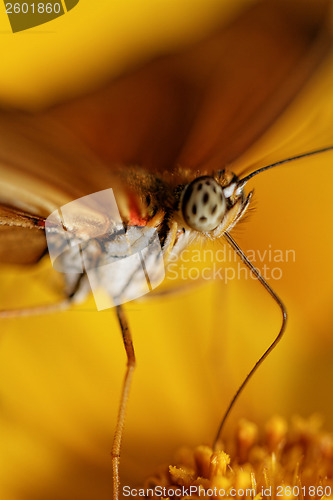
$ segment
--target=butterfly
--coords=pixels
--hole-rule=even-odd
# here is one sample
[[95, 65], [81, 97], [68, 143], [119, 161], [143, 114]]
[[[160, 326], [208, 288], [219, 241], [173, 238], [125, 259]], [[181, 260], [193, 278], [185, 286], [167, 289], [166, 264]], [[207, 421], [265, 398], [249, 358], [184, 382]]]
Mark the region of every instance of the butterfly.
[[[69, 203], [111, 187], [118, 196], [124, 234], [111, 233], [111, 245], [120, 246], [125, 235], [140, 227], [152, 227], [157, 231], [164, 258], [173, 250], [179, 253], [197, 238], [216, 239], [224, 237], [279, 305], [282, 312], [282, 326], [275, 339], [258, 361], [235, 394], [221, 422], [215, 442], [234, 403], [251, 376], [282, 336], [286, 321], [286, 310], [280, 299], [247, 258], [229, 232], [246, 214], [253, 194], [245, 192], [246, 183], [253, 177], [281, 164], [328, 151], [331, 146], [308, 150], [266, 165], [255, 165], [247, 175], [240, 176], [232, 170], [232, 162], [248, 149], [284, 110], [318, 65], [330, 47], [330, 39], [321, 22], [321, 15], [313, 23], [311, 31], [300, 22], [293, 24], [281, 5], [267, 6], [261, 4], [249, 10], [227, 29], [190, 49], [158, 59], [119, 79], [98, 93], [69, 102], [31, 116], [14, 111], [2, 111], [0, 118], [1, 161], [0, 166], [0, 199], [1, 263], [36, 264], [46, 252], [45, 221], [50, 214]], [[119, 497], [119, 455], [128, 395], [135, 364], [135, 354], [127, 321], [121, 304], [116, 309], [128, 361], [113, 448], [114, 496]], [[82, 300], [88, 292], [86, 273], [81, 273], [75, 278], [65, 275], [65, 299], [57, 304], [19, 311], [2, 311], [1, 318], [67, 308], [74, 300]], [[66, 227], [84, 242], [93, 239], [96, 221], [102, 225], [108, 222], [97, 210], [83, 218], [78, 228]], [[281, 64], [277, 66], [271, 56], [273, 48], [280, 56]], [[286, 31], [282, 42], [277, 18]], [[259, 39], [251, 35], [257, 26], [261, 29]], [[103, 259], [106, 253], [101, 246], [97, 259]], [[231, 50], [233, 55], [231, 67], [227, 54]], [[285, 45], [291, 48], [285, 53]]]

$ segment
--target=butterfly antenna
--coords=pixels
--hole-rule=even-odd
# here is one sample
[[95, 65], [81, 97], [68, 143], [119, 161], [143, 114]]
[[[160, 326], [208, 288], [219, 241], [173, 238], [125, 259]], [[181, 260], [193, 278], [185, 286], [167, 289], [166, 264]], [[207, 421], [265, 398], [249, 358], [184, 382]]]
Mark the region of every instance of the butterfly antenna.
[[257, 269], [252, 264], [238, 245], [228, 232], [224, 232], [224, 236], [229, 244], [244, 263], [256, 277], [272, 297], [281, 309], [282, 315], [282, 324], [278, 333], [275, 339], [255, 364], [242, 383], [236, 392], [223, 416], [213, 443], [213, 449], [215, 450], [225, 423], [230, 412], [234, 406], [240, 395], [243, 390], [255, 372], [276, 346], [281, 339], [285, 330], [287, 319], [287, 312], [285, 306], [275, 292], [265, 280]]
[[333, 146], [329, 146], [324, 148], [305, 153], [291, 157], [288, 158], [274, 163], [258, 169], [253, 172], [239, 181], [239, 183], [238, 187], [241, 188], [253, 177], [265, 171], [286, 163], [290, 162], [315, 155], [323, 153], [328, 151], [333, 150]]

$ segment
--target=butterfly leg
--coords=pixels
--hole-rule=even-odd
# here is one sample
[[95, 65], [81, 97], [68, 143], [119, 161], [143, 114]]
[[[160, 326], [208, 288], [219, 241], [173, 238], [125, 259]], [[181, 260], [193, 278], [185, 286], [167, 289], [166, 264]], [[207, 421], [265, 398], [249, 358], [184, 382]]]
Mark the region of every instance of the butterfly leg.
[[229, 404], [226, 411], [223, 416], [213, 443], [213, 449], [215, 449], [226, 420], [229, 414], [239, 397], [241, 393], [255, 372], [267, 357], [271, 353], [283, 336], [286, 327], [287, 319], [287, 311], [282, 301], [266, 281], [257, 269], [252, 264], [238, 245], [228, 232], [224, 232], [224, 236], [228, 243], [234, 250], [243, 262], [273, 298], [280, 308], [282, 315], [282, 323], [279, 331], [273, 342], [269, 346], [259, 359], [257, 361], [243, 381]]
[[125, 315], [122, 307], [118, 304], [116, 311], [121, 330], [124, 345], [127, 357], [127, 366], [123, 383], [122, 391], [119, 405], [117, 421], [113, 442], [112, 451], [113, 481], [113, 496], [114, 500], [118, 500], [119, 498], [120, 481], [119, 476], [120, 451], [128, 400], [133, 374], [136, 362], [134, 349], [131, 335]]

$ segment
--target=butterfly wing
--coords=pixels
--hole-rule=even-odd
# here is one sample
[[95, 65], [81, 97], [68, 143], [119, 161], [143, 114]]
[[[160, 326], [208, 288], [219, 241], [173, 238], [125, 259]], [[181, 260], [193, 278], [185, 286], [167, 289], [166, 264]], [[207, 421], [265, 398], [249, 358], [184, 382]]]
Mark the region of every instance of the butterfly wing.
[[162, 57], [120, 78], [96, 93], [59, 106], [49, 112], [55, 118], [68, 126], [107, 163], [118, 162], [140, 164], [153, 171], [163, 171], [173, 169], [177, 164], [195, 170], [219, 170], [235, 160], [257, 140], [285, 109], [314, 71], [329, 49], [331, 42], [329, 33], [325, 25], [328, 2], [311, 3], [306, 10], [304, 2], [259, 2], [247, 10], [229, 26], [219, 31], [213, 36], [177, 53]]
[[15, 206], [32, 214], [46, 217], [54, 210], [65, 203], [95, 191], [103, 189], [110, 179], [106, 168], [69, 133], [44, 116], [2, 111], [0, 115], [0, 199], [2, 203]]
[[23, 212], [11, 207], [0, 205], [0, 263], [4, 263], [13, 264], [17, 263], [22, 264], [30, 264], [34, 263], [40, 259], [46, 248], [46, 242], [44, 232], [41, 225], [44, 219], [37, 217], [33, 217], [29, 214]]
[[[1, 111], [0, 116], [0, 228], [1, 234], [0, 263], [32, 263], [38, 260], [46, 249], [43, 220], [53, 211], [73, 200], [94, 192], [102, 190], [112, 186], [110, 174], [102, 163], [72, 137], [65, 133], [53, 122], [45, 117], [26, 115], [22, 113]], [[103, 224], [104, 215], [95, 210], [91, 215], [91, 224]]]
[[14, 245], [22, 240], [14, 226], [22, 227], [27, 220], [18, 215], [17, 209], [30, 216], [26, 244], [31, 240], [31, 254], [26, 248], [26, 258], [22, 258], [22, 251], [12, 252], [11, 262], [32, 262], [40, 256], [43, 237], [37, 223], [35, 228], [30, 227], [35, 217], [45, 218], [53, 211], [72, 200], [113, 186], [112, 170], [115, 165], [141, 164], [151, 171], [173, 170], [176, 165], [186, 166], [194, 170], [208, 170], [220, 169], [248, 149], [285, 108], [322, 59], [331, 43], [324, 23], [328, 2], [323, 1], [304, 10], [304, 3], [295, 2], [289, 8], [285, 2], [260, 2], [246, 11], [228, 27], [221, 30], [215, 35], [183, 51], [153, 61], [113, 82], [105, 88], [93, 94], [32, 115], [1, 111], [0, 116], [0, 204], [6, 209], [12, 209], [12, 217], [0, 215], [3, 235], [1, 242], [1, 261]]

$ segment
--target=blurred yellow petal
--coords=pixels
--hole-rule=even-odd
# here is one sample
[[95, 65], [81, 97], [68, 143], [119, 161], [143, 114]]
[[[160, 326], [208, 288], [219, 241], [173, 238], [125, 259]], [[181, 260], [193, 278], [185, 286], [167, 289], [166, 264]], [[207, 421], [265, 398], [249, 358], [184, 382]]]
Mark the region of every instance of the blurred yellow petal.
[[77, 95], [109, 77], [118, 75], [139, 62], [187, 44], [204, 36], [223, 18], [228, 19], [232, 16], [244, 5], [249, 4], [254, 0], [243, 0], [239, 2], [221, 2], [217, 0], [184, 0], [180, 2], [163, 0], [156, 2], [152, 0], [132, 0], [128, 2], [100, 0], [93, 3], [81, 0], [72, 11], [48, 23], [13, 35], [10, 29], [9, 21], [2, 7], [0, 19], [0, 31], [2, 39], [2, 46], [0, 95], [1, 101], [11, 105], [29, 108], [42, 105], [67, 96]]
[[[3, 321], [0, 349], [1, 421], [1, 498], [20, 500], [110, 498], [112, 480], [110, 450], [125, 362], [119, 329], [113, 311], [97, 314], [91, 300], [63, 314]], [[126, 309], [133, 332], [138, 361], [126, 424], [121, 465], [122, 484], [139, 484], [158, 464], [166, 461], [181, 444], [211, 443], [222, 413], [244, 376], [277, 332], [281, 315], [270, 298], [253, 279], [233, 279], [226, 283], [206, 283], [182, 294], [127, 305]], [[228, 423], [233, 427], [239, 415], [253, 416], [259, 422], [276, 410], [286, 417], [296, 411], [305, 414], [317, 409], [326, 416], [328, 425], [333, 423], [333, 409], [330, 397], [332, 336], [331, 290], [333, 281], [331, 259], [333, 242], [330, 232], [332, 169], [332, 152], [262, 174], [250, 183], [256, 188], [257, 209], [237, 238], [244, 249], [263, 252], [269, 248], [295, 251], [296, 259], [278, 264], [284, 275], [272, 283], [287, 305], [291, 317], [285, 340], [252, 381]], [[9, 37], [0, 94], [5, 104], [33, 108], [82, 92], [144, 60], [201, 38], [215, 23], [221, 8], [221, 20], [231, 15], [231, 2], [198, 2], [196, 7], [186, 2], [151, 3], [133, 3], [133, 11], [120, 4], [99, 3], [95, 11], [82, 0], [72, 12], [36, 30]], [[232, 167], [237, 171], [332, 143], [332, 62], [330, 54], [322, 66], [283, 115]], [[1, 307], [23, 307], [26, 303], [53, 302], [57, 296], [49, 266], [44, 263], [35, 270], [4, 269], [2, 273]], [[273, 264], [267, 255], [254, 263], [259, 267]], [[23, 64], [16, 65], [19, 54]], [[57, 33], [44, 33], [53, 28]], [[46, 75], [40, 78], [41, 67]]]

